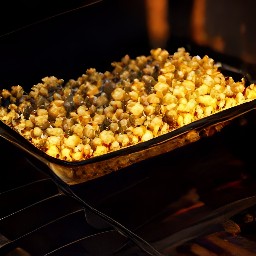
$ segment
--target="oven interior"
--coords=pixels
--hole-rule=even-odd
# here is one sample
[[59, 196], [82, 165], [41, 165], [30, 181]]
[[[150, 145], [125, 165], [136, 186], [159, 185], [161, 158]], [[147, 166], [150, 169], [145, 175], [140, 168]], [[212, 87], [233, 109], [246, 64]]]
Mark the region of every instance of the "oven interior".
[[[211, 255], [230, 255], [235, 251], [239, 255], [254, 255], [256, 250], [256, 207], [255, 188], [256, 180], [254, 154], [256, 119], [255, 108], [247, 113], [235, 119], [219, 133], [168, 153], [146, 160], [115, 173], [82, 184], [70, 186], [71, 190], [88, 204], [111, 218], [141, 238], [142, 243], [138, 243], [112, 226], [99, 216], [85, 209], [84, 206], [62, 191], [51, 178], [41, 169], [46, 168], [39, 162], [30, 158], [23, 152], [0, 137], [1, 156], [0, 203], [1, 207], [0, 228], [0, 253], [7, 256], [20, 255], [24, 256], [33, 255], [168, 255]], [[146, 25], [146, 16], [142, 2], [132, 1], [100, 1], [95, 4], [83, 7], [88, 1], [78, 1], [77, 6], [72, 6], [73, 11], [65, 12], [71, 9], [70, 3], [63, 7], [65, 2], [56, 3], [55, 9], [48, 13], [49, 2], [34, 7], [29, 1], [22, 1], [20, 17], [24, 22], [21, 29], [11, 15], [2, 16], [7, 25], [3, 27], [0, 42], [1, 59], [0, 82], [1, 89], [18, 84], [28, 88], [45, 76], [52, 75], [65, 79], [75, 78], [91, 67], [104, 71], [110, 69], [112, 61], [118, 60], [126, 54], [132, 56], [147, 55], [152, 46]], [[197, 44], [186, 34], [175, 32], [168, 40], [166, 47], [170, 53], [182, 46], [193, 54], [202, 55], [206, 54], [239, 72], [234, 72], [230, 68], [230, 73], [238, 78], [242, 76], [251, 82], [255, 81], [254, 63], [245, 61], [240, 57], [217, 51], [211, 47]], [[31, 8], [24, 11], [27, 6]]]

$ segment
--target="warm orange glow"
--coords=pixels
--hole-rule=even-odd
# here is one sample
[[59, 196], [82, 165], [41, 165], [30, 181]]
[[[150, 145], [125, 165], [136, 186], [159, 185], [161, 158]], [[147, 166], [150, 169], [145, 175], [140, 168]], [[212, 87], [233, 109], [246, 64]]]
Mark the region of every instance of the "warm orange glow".
[[168, 15], [168, 0], [147, 0], [145, 1], [146, 5], [147, 23], [147, 24], [150, 43], [153, 48], [158, 47], [165, 47], [166, 45], [166, 41], [168, 40], [170, 27], [169, 28]]
[[173, 215], [180, 215], [188, 212], [194, 209], [202, 207], [205, 205], [203, 202], [199, 201], [200, 202], [197, 202], [194, 204], [186, 208], [181, 209], [174, 213], [176, 214]]
[[192, 38], [197, 44], [202, 45], [208, 45], [214, 49], [220, 52], [224, 51], [225, 44], [224, 40], [222, 36], [218, 35], [210, 39], [208, 35], [207, 36], [206, 19], [205, 21], [206, 13], [206, 0], [194, 0], [194, 3], [192, 11], [191, 22]]
[[204, 0], [194, 0], [194, 3], [192, 11], [191, 22], [192, 35], [193, 39], [194, 40], [199, 44], [204, 44], [207, 42], [207, 38], [205, 30], [205, 15], [206, 1]]

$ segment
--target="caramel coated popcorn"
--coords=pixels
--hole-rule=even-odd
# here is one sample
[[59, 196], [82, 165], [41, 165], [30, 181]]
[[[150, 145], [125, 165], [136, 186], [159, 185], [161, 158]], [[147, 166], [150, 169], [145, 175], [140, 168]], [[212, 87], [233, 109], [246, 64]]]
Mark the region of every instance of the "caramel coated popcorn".
[[191, 56], [184, 48], [180, 48], [171, 56], [167, 50], [158, 48], [151, 51], [149, 56], [142, 56], [132, 59], [127, 55], [123, 57], [121, 61], [112, 63], [113, 70], [102, 73], [90, 68], [76, 80], [71, 78], [67, 83], [53, 76], [43, 78], [41, 82], [33, 86], [27, 95], [21, 86], [12, 86], [11, 90], [0, 89], [0, 120], [14, 129], [41, 150], [53, 157], [68, 161], [79, 161], [111, 152], [146, 141], [223, 110], [251, 100], [256, 99], [256, 88], [254, 84], [246, 87], [244, 80], [236, 81], [231, 77], [226, 77], [221, 73], [217, 64], [209, 57]]

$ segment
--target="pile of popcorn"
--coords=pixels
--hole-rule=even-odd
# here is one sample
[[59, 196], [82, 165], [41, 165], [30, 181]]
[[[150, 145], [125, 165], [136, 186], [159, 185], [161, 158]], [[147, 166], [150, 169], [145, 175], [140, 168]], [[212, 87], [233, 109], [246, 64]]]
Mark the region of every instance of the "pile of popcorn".
[[103, 73], [91, 68], [77, 79], [71, 79], [67, 82], [52, 76], [43, 78], [41, 82], [33, 86], [27, 94], [20, 85], [12, 86], [10, 90], [4, 89], [0, 90], [0, 120], [14, 129], [41, 150], [53, 157], [68, 161], [80, 161], [149, 140], [172, 131], [190, 123], [231, 107], [256, 99], [256, 86], [252, 84], [246, 88], [244, 78], [237, 82], [231, 77], [226, 77], [220, 72], [219, 67], [210, 57], [191, 56], [184, 48], [180, 48], [171, 56], [166, 49], [152, 49], [149, 56], [139, 56], [132, 60], [127, 54], [118, 62], [112, 62], [113, 70]]

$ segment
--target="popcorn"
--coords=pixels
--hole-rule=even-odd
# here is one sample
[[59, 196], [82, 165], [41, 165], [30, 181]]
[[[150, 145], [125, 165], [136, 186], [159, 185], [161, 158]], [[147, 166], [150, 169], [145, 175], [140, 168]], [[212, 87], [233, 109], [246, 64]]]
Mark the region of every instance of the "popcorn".
[[13, 128], [37, 147], [51, 156], [68, 161], [79, 161], [104, 154], [150, 140], [156, 137], [228, 108], [256, 99], [256, 87], [254, 83], [246, 88], [244, 79], [236, 82], [232, 77], [226, 77], [220, 72], [219, 67], [209, 56], [191, 56], [184, 48], [180, 48], [172, 55], [165, 49], [158, 48], [150, 50], [150, 56], [138, 56], [133, 60], [127, 55], [118, 62], [112, 62], [113, 70], [102, 73], [90, 68], [76, 80], [71, 79], [66, 83], [61, 79], [51, 76], [43, 78], [41, 82], [33, 86], [27, 95], [21, 86], [12, 86], [10, 90], [4, 89], [0, 90], [0, 120]]

